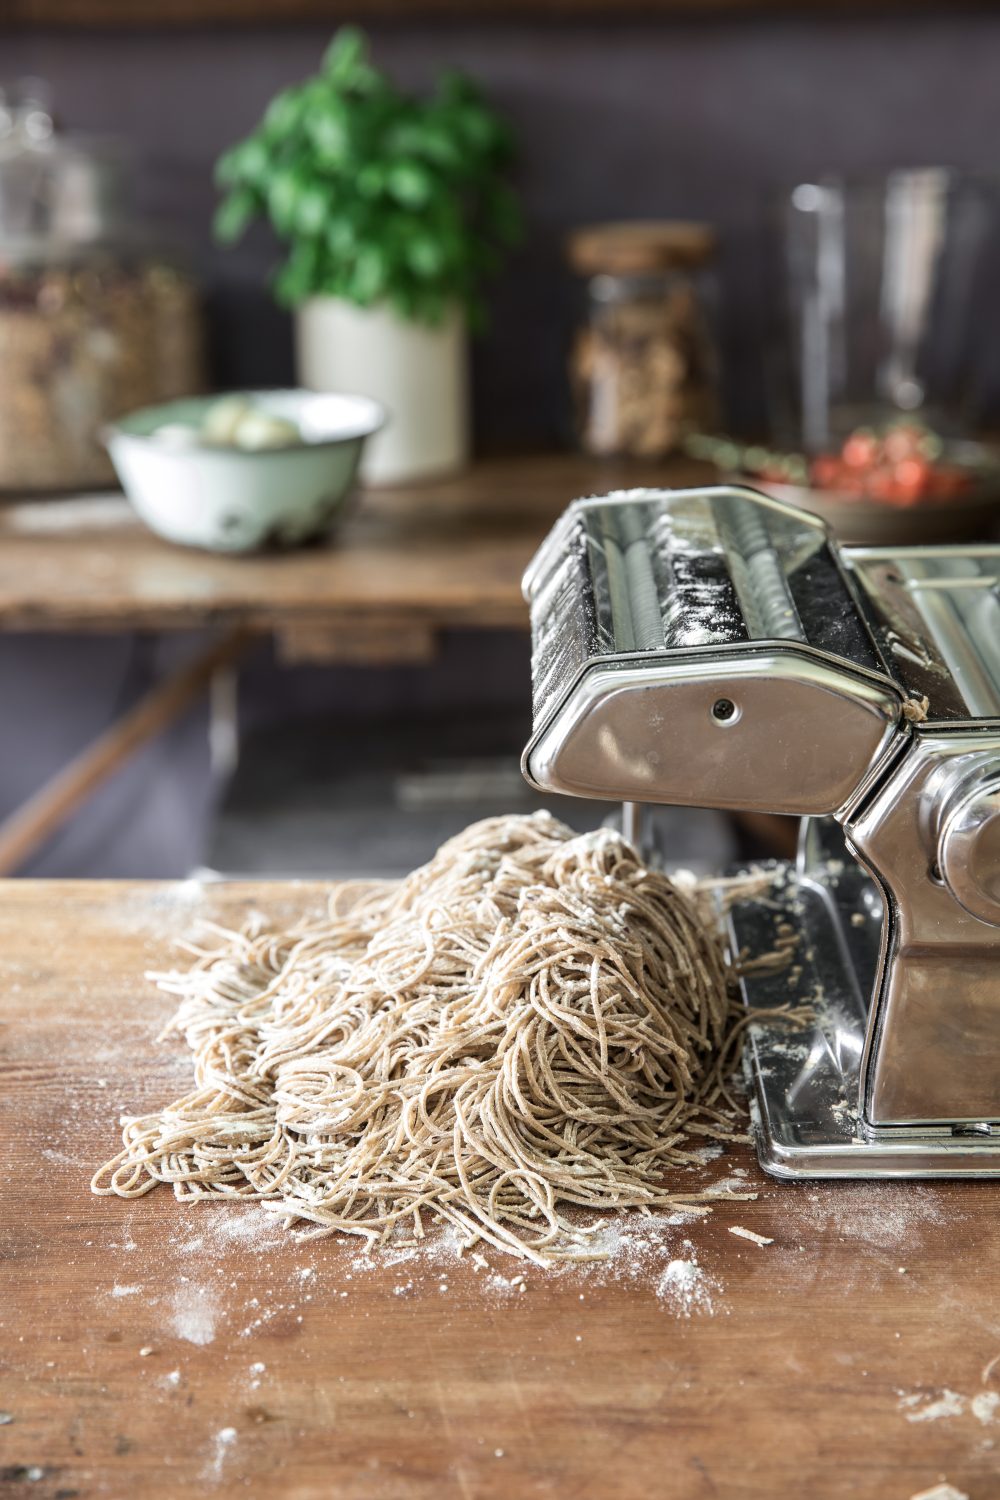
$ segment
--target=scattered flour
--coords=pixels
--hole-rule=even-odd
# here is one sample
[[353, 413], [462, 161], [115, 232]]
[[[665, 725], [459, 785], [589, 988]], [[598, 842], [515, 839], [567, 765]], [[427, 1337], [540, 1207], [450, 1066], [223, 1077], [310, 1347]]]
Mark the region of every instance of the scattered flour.
[[713, 1284], [706, 1276], [693, 1256], [689, 1259], [675, 1259], [670, 1261], [656, 1282], [656, 1292], [659, 1299], [670, 1304], [679, 1315], [689, 1317], [694, 1313], [712, 1314], [714, 1310], [712, 1294]]
[[[463, 1250], [459, 1236], [447, 1230], [434, 1233], [420, 1242], [361, 1252], [351, 1260], [351, 1272], [362, 1277], [374, 1262], [436, 1277], [440, 1295], [451, 1295], [449, 1275], [457, 1265], [474, 1269], [480, 1290], [496, 1300], [513, 1299], [552, 1279], [576, 1281], [579, 1285], [606, 1286], [616, 1283], [630, 1283], [651, 1288], [663, 1304], [681, 1316], [715, 1313], [719, 1288], [697, 1264], [690, 1239], [677, 1240], [677, 1228], [705, 1218], [705, 1213], [692, 1206], [691, 1210], [657, 1214], [632, 1211], [599, 1220], [588, 1243], [588, 1259], [568, 1259], [543, 1266], [506, 1261], [498, 1268], [476, 1250]], [[402, 1299], [417, 1289], [413, 1274], [403, 1274], [392, 1288], [394, 1296]], [[691, 1264], [693, 1271], [681, 1272], [675, 1268]]]
[[909, 1500], [970, 1500], [969, 1496], [965, 1491], [960, 1491], [949, 1483], [945, 1482], [936, 1485], [911, 1496]]
[[174, 1331], [179, 1337], [197, 1345], [205, 1345], [213, 1342], [218, 1314], [218, 1304], [215, 1290], [209, 1287], [190, 1284], [179, 1286], [172, 1299], [173, 1316], [172, 1321]]
[[907, 1393], [898, 1391], [899, 1409], [905, 1413], [907, 1422], [922, 1422], [963, 1416], [968, 1412], [983, 1425], [990, 1425], [997, 1419], [997, 1411], [1000, 1406], [1000, 1393], [984, 1390], [971, 1398], [945, 1387], [936, 1397], [924, 1392]]
[[114, 1298], [125, 1298], [141, 1294], [143, 1290], [142, 1285], [128, 1285], [116, 1284], [112, 1287], [110, 1295]]
[[755, 1191], [749, 1191], [745, 1173], [733, 1173], [710, 1184], [706, 1189], [706, 1193], [709, 1198], [716, 1198], [734, 1200], [754, 1200], [759, 1196]]
[[968, 1405], [966, 1397], [945, 1387], [935, 1399], [922, 1393], [900, 1394], [899, 1408], [905, 1412], [907, 1421], [915, 1423], [962, 1416]]
[[993, 1391], [984, 1391], [975, 1396], [970, 1404], [972, 1412], [979, 1422], [985, 1425], [992, 1423], [995, 1418], [997, 1408], [1000, 1404], [1000, 1394]]
[[81, 1164], [78, 1158], [58, 1149], [50, 1148], [44, 1148], [41, 1153], [42, 1157], [54, 1164], [65, 1166], [76, 1167]]
[[717, 1142], [713, 1142], [691, 1148], [689, 1155], [699, 1164], [707, 1164], [717, 1159], [723, 1153], [723, 1146]]
[[203, 1471], [202, 1477], [211, 1482], [217, 1482], [221, 1480], [226, 1460], [236, 1442], [238, 1435], [236, 1429], [232, 1427], [224, 1427], [216, 1433], [214, 1443], [214, 1453], [212, 1459]]
[[[937, 1189], [908, 1183], [899, 1185], [883, 1181], [875, 1183], [826, 1184], [823, 1191], [821, 1212], [830, 1228], [842, 1238], [885, 1249], [904, 1244], [910, 1245], [923, 1226], [940, 1226], [948, 1222]], [[816, 1213], [813, 1223], [821, 1216]]]
[[244, 1204], [221, 1201], [205, 1201], [189, 1213], [171, 1239], [171, 1244], [185, 1255], [204, 1254], [208, 1260], [231, 1248], [242, 1248], [254, 1254], [287, 1248], [294, 1243], [277, 1218], [259, 1203]]
[[244, 1210], [234, 1212], [232, 1206], [221, 1203], [208, 1205], [207, 1211], [212, 1214], [211, 1223], [206, 1225], [205, 1238], [214, 1241], [216, 1245], [238, 1244], [255, 1253], [268, 1251], [288, 1244], [288, 1235], [277, 1218], [259, 1203]]

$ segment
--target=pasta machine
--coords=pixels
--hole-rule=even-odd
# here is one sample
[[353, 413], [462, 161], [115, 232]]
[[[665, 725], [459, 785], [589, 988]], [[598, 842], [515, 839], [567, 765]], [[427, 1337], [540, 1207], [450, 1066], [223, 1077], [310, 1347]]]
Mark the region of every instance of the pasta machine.
[[[523, 773], [536, 788], [590, 798], [764, 811], [803, 817], [797, 862], [779, 864], [729, 911], [730, 938], [751, 1012], [745, 1060], [753, 1082], [755, 1131], [763, 1166], [783, 1177], [1000, 1175], [1000, 546], [881, 548], [839, 547], [819, 518], [745, 488], [720, 487], [694, 490], [636, 490], [573, 502], [542, 545], [524, 577], [532, 625], [533, 734], [523, 756]], [[806, 1028], [788, 1026], [788, 1004], [810, 1006]]]

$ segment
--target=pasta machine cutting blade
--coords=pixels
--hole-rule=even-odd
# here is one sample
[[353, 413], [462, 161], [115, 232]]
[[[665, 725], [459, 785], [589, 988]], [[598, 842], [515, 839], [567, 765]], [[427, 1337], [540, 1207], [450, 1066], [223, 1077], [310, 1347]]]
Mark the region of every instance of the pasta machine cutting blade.
[[[820, 520], [746, 488], [637, 490], [573, 502], [546, 540], [524, 576], [532, 623], [534, 731], [523, 757], [524, 775], [538, 788], [594, 798], [766, 811], [803, 817], [798, 860], [776, 866], [765, 891], [737, 902], [728, 919], [746, 1004], [757, 1014], [746, 1043], [761, 1161], [785, 1177], [1000, 1175], [1000, 547], [865, 549], [838, 546]], [[816, 1019], [802, 1032], [766, 1015], [791, 1003], [809, 1003]]]

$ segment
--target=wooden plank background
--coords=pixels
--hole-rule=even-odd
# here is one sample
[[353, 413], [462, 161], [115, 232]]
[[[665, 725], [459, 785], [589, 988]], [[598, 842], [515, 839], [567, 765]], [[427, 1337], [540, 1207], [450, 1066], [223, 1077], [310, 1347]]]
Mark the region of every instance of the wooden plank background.
[[[607, 1266], [547, 1272], [488, 1253], [481, 1264], [445, 1254], [389, 1264], [336, 1241], [298, 1243], [249, 1205], [179, 1205], [163, 1190], [137, 1202], [92, 1198], [88, 1176], [116, 1145], [118, 1111], [153, 1109], [188, 1086], [184, 1044], [153, 1042], [171, 1006], [142, 976], [173, 961], [173, 940], [205, 912], [232, 923], [253, 907], [280, 918], [322, 905], [323, 888], [309, 885], [221, 886], [24, 882], [0, 887], [0, 1498], [59, 1500], [96, 1496], [280, 1496], [303, 1500], [448, 1500], [453, 1497], [724, 1500], [906, 1500], [944, 1479], [975, 1500], [1000, 1495], [1000, 1342], [998, 1189], [989, 1183], [782, 1185], [763, 1178], [744, 1148], [685, 1175], [685, 1184], [729, 1182], [760, 1194], [755, 1202], [721, 1203], [706, 1221], [621, 1231], [619, 1252]], [[688, 1310], [656, 1289], [668, 1261], [695, 1257], [703, 1274], [704, 1303]], [[764, 1248], [729, 1233], [736, 1224], [774, 1239]]]
[[229, 557], [168, 544], [140, 525], [121, 496], [0, 504], [0, 630], [188, 629], [224, 623], [262, 630], [319, 624], [327, 628], [401, 623], [439, 627], [527, 628], [527, 611], [521, 593], [521, 573], [545, 533], [572, 498], [629, 485], [679, 485], [703, 481], [715, 472], [709, 466], [676, 459], [657, 464], [601, 463], [567, 454], [487, 460], [450, 479], [364, 491], [326, 545], [285, 553]]

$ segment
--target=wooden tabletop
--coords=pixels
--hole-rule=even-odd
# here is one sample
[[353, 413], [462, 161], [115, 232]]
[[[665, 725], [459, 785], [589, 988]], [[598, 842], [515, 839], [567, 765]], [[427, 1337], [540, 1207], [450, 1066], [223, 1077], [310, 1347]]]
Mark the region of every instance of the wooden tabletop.
[[0, 504], [0, 630], [192, 629], [209, 625], [242, 626], [262, 631], [311, 625], [469, 626], [525, 628], [527, 619], [520, 589], [522, 571], [548, 527], [573, 497], [628, 485], [677, 484], [712, 471], [688, 462], [614, 464], [563, 455], [486, 461], [449, 480], [366, 491], [326, 545], [288, 553], [229, 558], [165, 544], [139, 523], [120, 495]]
[[[94, 1496], [251, 1495], [306, 1500], [612, 1499], [907, 1499], [945, 1480], [974, 1500], [1000, 1494], [999, 1190], [987, 1183], [784, 1186], [763, 1177], [744, 1148], [687, 1173], [683, 1184], [721, 1183], [759, 1194], [755, 1202], [721, 1202], [706, 1220], [673, 1224], [620, 1221], [608, 1264], [547, 1272], [491, 1253], [459, 1261], [447, 1248], [396, 1261], [366, 1258], [355, 1243], [296, 1241], [251, 1204], [178, 1204], [165, 1189], [136, 1202], [91, 1197], [90, 1173], [116, 1146], [118, 1112], [152, 1110], [187, 1088], [189, 1057], [182, 1042], [153, 1042], [172, 1005], [142, 975], [172, 962], [172, 942], [204, 913], [232, 923], [252, 908], [280, 917], [321, 907], [323, 889], [312, 885], [222, 886], [30, 882], [0, 885], [0, 1496], [61, 1500]], [[770, 1239], [765, 1246], [731, 1233], [734, 1226]]]

